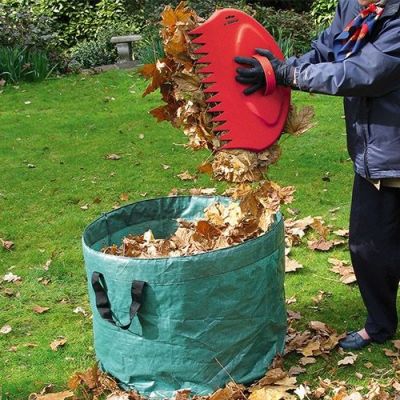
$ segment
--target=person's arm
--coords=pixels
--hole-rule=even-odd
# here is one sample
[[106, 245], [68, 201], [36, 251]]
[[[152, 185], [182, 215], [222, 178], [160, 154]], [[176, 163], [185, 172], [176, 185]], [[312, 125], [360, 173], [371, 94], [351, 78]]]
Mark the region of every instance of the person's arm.
[[295, 69], [295, 78], [296, 84], [300, 90], [325, 94], [344, 96], [355, 96], [378, 97], [400, 88], [400, 19], [396, 18], [388, 22], [382, 29], [377, 40], [372, 43], [367, 43], [359, 52], [340, 62], [326, 62], [315, 64], [308, 62], [298, 65]]

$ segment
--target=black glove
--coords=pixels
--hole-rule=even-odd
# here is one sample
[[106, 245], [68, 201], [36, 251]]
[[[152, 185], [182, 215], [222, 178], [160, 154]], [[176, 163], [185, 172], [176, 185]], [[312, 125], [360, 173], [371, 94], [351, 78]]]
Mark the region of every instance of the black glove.
[[[241, 57], [234, 57], [237, 63], [250, 65], [250, 68], [237, 68], [237, 73], [236, 80], [243, 84], [250, 84], [252, 85], [243, 91], [244, 94], [249, 95], [266, 86], [265, 74], [259, 61], [253, 58]], [[256, 48], [256, 52], [260, 55], [266, 57], [270, 62], [274, 71], [277, 85], [288, 86], [293, 86], [294, 76], [294, 68], [277, 58], [268, 50]]]

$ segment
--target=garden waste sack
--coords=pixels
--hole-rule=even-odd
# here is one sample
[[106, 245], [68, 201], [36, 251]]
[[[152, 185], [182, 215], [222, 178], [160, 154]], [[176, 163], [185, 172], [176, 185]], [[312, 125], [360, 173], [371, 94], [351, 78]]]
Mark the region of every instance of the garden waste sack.
[[129, 234], [141, 234], [150, 229], [156, 238], [166, 238], [176, 231], [178, 218], [189, 220], [201, 219], [207, 206], [216, 201], [227, 204], [233, 200], [225, 197], [180, 196], [154, 199], [128, 205], [103, 215], [86, 228], [83, 237], [83, 247], [93, 318], [95, 352], [101, 368], [116, 378], [125, 389], [137, 389], [141, 394], [153, 397], [172, 397], [179, 389], [191, 389], [192, 393], [202, 395], [209, 394], [233, 379], [239, 383], [248, 383], [263, 376], [275, 355], [283, 352], [286, 329], [286, 316], [284, 296], [284, 232], [282, 216], [278, 213], [270, 230], [261, 236], [227, 248], [189, 256], [146, 259], [116, 256], [102, 253], [101, 248], [118, 243]]

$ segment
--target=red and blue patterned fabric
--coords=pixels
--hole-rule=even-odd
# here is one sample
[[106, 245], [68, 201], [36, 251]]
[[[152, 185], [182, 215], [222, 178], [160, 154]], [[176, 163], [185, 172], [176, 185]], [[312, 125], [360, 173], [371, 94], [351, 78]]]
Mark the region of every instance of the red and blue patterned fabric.
[[375, 4], [371, 4], [361, 11], [358, 16], [353, 19], [346, 27], [344, 31], [335, 38], [333, 46], [333, 51], [335, 55], [335, 61], [342, 61], [358, 51], [368, 42], [369, 36], [383, 12], [384, 8]]

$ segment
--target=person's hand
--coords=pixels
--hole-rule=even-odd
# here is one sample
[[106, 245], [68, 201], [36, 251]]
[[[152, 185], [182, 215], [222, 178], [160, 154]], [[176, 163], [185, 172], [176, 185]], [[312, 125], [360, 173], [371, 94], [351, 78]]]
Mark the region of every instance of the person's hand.
[[237, 63], [241, 64], [248, 65], [248, 67], [240, 67], [236, 69], [237, 74], [235, 78], [239, 83], [250, 85], [243, 92], [246, 96], [254, 93], [260, 89], [264, 89], [266, 84], [265, 74], [261, 65], [259, 61], [254, 58], [251, 58], [238, 56], [234, 59]]
[[[254, 58], [243, 57], [235, 57], [235, 61], [240, 64], [244, 64], [250, 66], [246, 68], [240, 67], [236, 69], [237, 75], [235, 78], [239, 83], [251, 85], [242, 92], [246, 95], [254, 94], [258, 89], [264, 89], [266, 84], [265, 75], [264, 71], [259, 61]], [[294, 68], [277, 58], [268, 50], [257, 48], [256, 52], [260, 55], [267, 58], [270, 62], [274, 71], [277, 84], [285, 86], [292, 86], [294, 79]]]
[[294, 68], [286, 63], [285, 61], [282, 61], [274, 56], [269, 50], [257, 48], [256, 51], [259, 55], [266, 57], [270, 62], [273, 68], [275, 75], [276, 81], [278, 85], [287, 86], [292, 86], [294, 79]]

